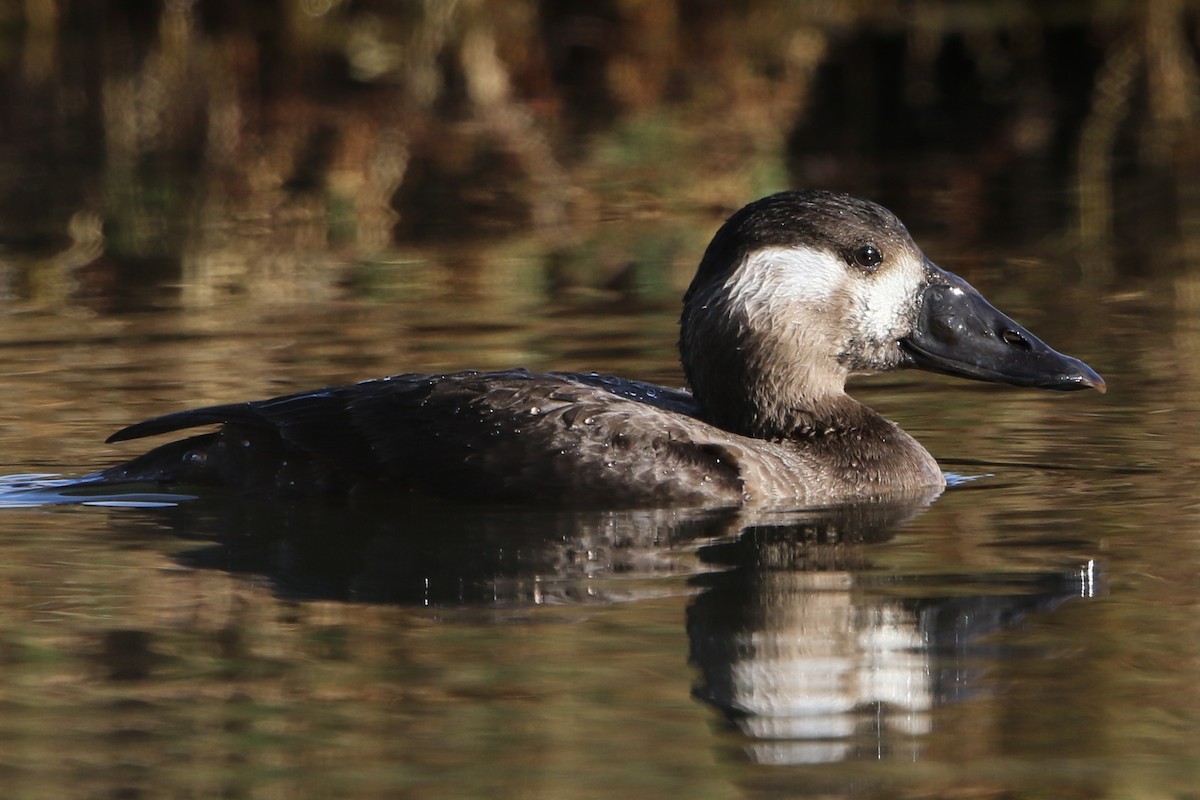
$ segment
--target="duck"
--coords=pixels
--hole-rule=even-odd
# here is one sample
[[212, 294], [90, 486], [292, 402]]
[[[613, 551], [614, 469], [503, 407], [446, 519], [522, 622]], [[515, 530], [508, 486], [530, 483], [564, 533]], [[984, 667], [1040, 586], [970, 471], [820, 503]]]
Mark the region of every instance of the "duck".
[[1104, 380], [1081, 360], [1059, 353], [993, 306], [973, 286], [929, 260], [894, 213], [873, 202], [833, 191], [796, 189], [755, 200], [728, 217], [709, 244], [683, 300], [678, 346], [688, 390], [599, 373], [504, 371], [403, 374], [257, 400], [167, 413], [123, 428], [108, 438], [110, 444], [207, 427], [90, 476], [94, 483], [153, 483], [162, 486], [215, 486], [256, 494], [435, 500], [598, 507], [806, 507], [938, 494], [947, 484], [938, 462], [916, 439], [845, 392], [848, 378], [911, 368], [983, 381], [1053, 390], [1107, 389]]

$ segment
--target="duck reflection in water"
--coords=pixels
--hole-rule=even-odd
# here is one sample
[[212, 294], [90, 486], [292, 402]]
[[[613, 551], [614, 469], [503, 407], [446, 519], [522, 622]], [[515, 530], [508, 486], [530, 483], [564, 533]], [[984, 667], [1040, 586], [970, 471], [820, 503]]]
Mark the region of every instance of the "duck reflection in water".
[[[790, 512], [739, 510], [528, 511], [463, 509], [385, 516], [251, 514], [239, 503], [222, 519], [207, 500], [156, 513], [158, 523], [170, 522], [185, 536], [210, 539], [209, 545], [178, 556], [186, 566], [269, 576], [280, 594], [291, 599], [329, 598], [438, 607], [441, 612], [523, 614], [537, 606], [636, 602], [669, 594], [694, 593], [686, 611], [690, 658], [697, 671], [693, 694], [719, 711], [740, 733], [742, 749], [754, 760], [772, 764], [921, 758], [925, 736], [938, 728], [938, 709], [984, 693], [1006, 650], [988, 635], [1017, 626], [1032, 612], [1049, 612], [1065, 600], [1096, 596], [1100, 571], [1091, 557], [1055, 544], [1035, 562], [1027, 550], [1009, 569], [991, 553], [986, 568], [966, 568], [955, 574], [882, 568], [880, 549], [927, 507], [922, 503], [872, 503]], [[984, 725], [972, 733], [987, 747], [990, 733]]]

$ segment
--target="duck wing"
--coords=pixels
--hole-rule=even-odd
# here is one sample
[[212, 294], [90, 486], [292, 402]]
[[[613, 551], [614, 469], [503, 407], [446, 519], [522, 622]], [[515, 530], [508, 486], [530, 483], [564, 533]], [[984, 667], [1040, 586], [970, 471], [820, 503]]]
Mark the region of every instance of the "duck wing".
[[205, 407], [166, 414], [128, 426], [111, 435], [106, 441], [114, 443], [174, 432], [214, 424], [223, 426], [224, 434], [240, 433], [248, 442], [260, 443], [264, 439], [277, 438], [279, 443], [329, 460], [339, 468], [353, 471], [370, 468], [374, 459], [370, 439], [356, 423], [350, 408], [356, 399], [370, 395], [388, 381], [418, 385], [425, 376], [399, 375], [393, 378], [307, 391], [264, 400]]
[[117, 442], [213, 424], [222, 425], [218, 431], [171, 443], [101, 474], [108, 479], [215, 483], [251, 489], [284, 488], [344, 491], [367, 485], [460, 498], [591, 504], [719, 504], [740, 502], [742, 488], [735, 456], [722, 443], [722, 432], [697, 419], [697, 407], [688, 392], [596, 374], [507, 372], [432, 375], [407, 374], [263, 400], [177, 412], [126, 427], [108, 439]]

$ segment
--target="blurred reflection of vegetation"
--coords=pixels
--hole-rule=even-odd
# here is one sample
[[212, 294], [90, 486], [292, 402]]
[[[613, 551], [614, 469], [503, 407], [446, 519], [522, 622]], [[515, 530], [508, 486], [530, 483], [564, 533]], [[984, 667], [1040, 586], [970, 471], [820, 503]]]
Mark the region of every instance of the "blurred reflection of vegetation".
[[[0, 0], [5, 59], [0, 233], [10, 245], [3, 267], [9, 293], [52, 305], [83, 296], [127, 304], [139, 285], [180, 284], [186, 305], [205, 306], [233, 291], [266, 301], [332, 297], [348, 277], [378, 287], [407, 260], [485, 264], [518, 250], [552, 289], [581, 284], [635, 291], [683, 281], [716, 219], [753, 196], [789, 185], [820, 185], [866, 192], [954, 241], [975, 241], [1015, 230], [1035, 237], [1071, 232], [1085, 268], [1101, 274], [1111, 266], [1113, 233], [1195, 233], [1200, 210], [1184, 178], [1199, 155], [1192, 140], [1198, 91], [1193, 0], [1035, 4], [1005, 0], [966, 2], [549, 2], [277, 0], [258, 4], [182, 0], [142, 3]], [[1119, 200], [1112, 181], [1131, 177], [1142, 194]], [[629, 225], [653, 220], [657, 232], [631, 236]]]

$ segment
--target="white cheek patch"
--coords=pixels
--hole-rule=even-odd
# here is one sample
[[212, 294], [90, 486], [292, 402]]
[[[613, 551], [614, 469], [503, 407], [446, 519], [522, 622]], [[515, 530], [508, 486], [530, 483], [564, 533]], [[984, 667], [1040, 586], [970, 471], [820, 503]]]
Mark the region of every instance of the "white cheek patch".
[[878, 342], [892, 340], [908, 333], [909, 321], [924, 278], [924, 267], [918, 260], [906, 255], [886, 270], [876, 275], [859, 279], [854, 293], [858, 307], [856, 317], [861, 332], [866, 339]]
[[750, 254], [742, 265], [734, 271], [725, 286], [734, 307], [750, 310], [776, 304], [783, 300], [809, 304], [821, 304], [830, 301], [847, 282], [846, 265], [830, 251], [803, 247], [773, 246], [763, 248]]
[[[722, 287], [728, 299], [727, 313], [744, 321], [757, 320], [761, 324], [783, 324], [792, 329], [797, 324], [811, 332], [821, 331], [834, 342], [857, 341], [860, 347], [884, 346], [910, 333], [913, 311], [924, 281], [924, 265], [919, 257], [906, 253], [897, 255], [890, 264], [878, 273], [868, 274], [849, 266], [836, 254], [828, 250], [797, 246], [772, 246], [752, 252]], [[819, 327], [837, 324], [835, 320], [841, 320], [840, 330]], [[858, 355], [868, 356], [866, 349]]]

